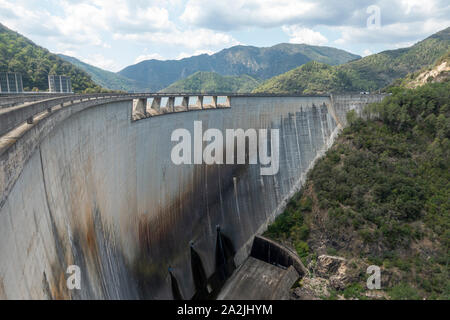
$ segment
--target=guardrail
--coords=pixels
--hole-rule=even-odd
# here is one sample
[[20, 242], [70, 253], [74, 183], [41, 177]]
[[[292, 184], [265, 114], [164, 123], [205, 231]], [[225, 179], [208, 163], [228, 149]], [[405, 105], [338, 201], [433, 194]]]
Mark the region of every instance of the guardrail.
[[74, 94], [67, 94], [69, 93], [61, 94], [51, 94], [47, 93], [49, 94], [24, 94], [26, 95], [18, 94], [14, 95], [0, 94], [0, 108], [3, 108], [10, 107], [22, 104], [29, 102], [34, 102], [38, 101], [66, 96], [72, 95]]
[[82, 101], [86, 99], [97, 99], [115, 96], [114, 94], [103, 94], [99, 95], [95, 94], [91, 94], [87, 95], [76, 95], [66, 96], [59, 98], [49, 99], [28, 104], [4, 108], [0, 109], [0, 137], [22, 124], [26, 122], [30, 124], [33, 123], [33, 117], [45, 111], [52, 112], [52, 108], [56, 106], [64, 106], [65, 102], [72, 104], [77, 101]]
[[[132, 94], [110, 93], [104, 94], [94, 94], [72, 95], [48, 99], [21, 105], [0, 108], [0, 137], [21, 125], [25, 123], [32, 124], [35, 117], [44, 112], [52, 113], [54, 107], [66, 107], [87, 100], [92, 100], [116, 98], [135, 100], [133, 104], [133, 120], [138, 120], [145, 117], [178, 111], [174, 103], [176, 98], [182, 97], [184, 102], [190, 98], [195, 95], [191, 94], [175, 94], [153, 93]], [[154, 99], [152, 105], [156, 111], [154, 112], [147, 112], [150, 108], [147, 109], [147, 99]], [[160, 101], [165, 98], [169, 99], [166, 108], [161, 108]], [[204, 94], [200, 94], [198, 99], [201, 101], [198, 108], [203, 109], [203, 98]], [[186, 107], [189, 108], [189, 102]]]

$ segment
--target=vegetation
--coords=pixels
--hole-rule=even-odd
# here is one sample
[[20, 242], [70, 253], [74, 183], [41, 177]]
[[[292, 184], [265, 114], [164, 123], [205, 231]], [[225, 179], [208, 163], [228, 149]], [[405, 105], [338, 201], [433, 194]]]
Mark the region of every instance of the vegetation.
[[[294, 247], [306, 263], [319, 254], [325, 254], [324, 250], [352, 259], [357, 259], [359, 266], [374, 264], [382, 266], [382, 287], [391, 299], [450, 299], [450, 278], [449, 274], [450, 246], [450, 81], [441, 83], [429, 83], [415, 89], [400, 87], [390, 87], [392, 94], [380, 103], [367, 106], [366, 113], [369, 117], [366, 121], [349, 114], [350, 126], [345, 129], [335, 144], [311, 171], [305, 186], [289, 203], [285, 211], [268, 229], [267, 235]], [[342, 292], [349, 297], [359, 295], [361, 290], [354, 282]]]
[[[334, 91], [343, 91], [346, 89], [344, 80], [342, 85], [338, 84], [343, 82], [338, 80], [339, 74], [338, 76], [336, 68], [323, 63], [312, 61], [298, 68], [292, 70], [284, 74], [269, 80], [254, 90], [255, 93], [268, 93], [287, 94], [291, 93], [302, 94], [323, 94]], [[334, 90], [336, 86], [340, 87]]]
[[184, 79], [198, 71], [217, 73], [221, 75], [238, 76], [247, 75], [256, 79], [268, 79], [302, 65], [313, 60], [333, 65], [341, 64], [361, 57], [342, 50], [328, 47], [312, 46], [301, 44], [288, 44], [284, 43], [268, 48], [259, 48], [251, 46], [235, 46], [211, 55], [204, 54], [183, 59], [162, 61], [158, 60], [147, 60], [126, 68], [118, 73], [124, 76], [144, 84], [153, 91], [158, 91], [170, 85], [179, 80]]
[[237, 76], [222, 76], [213, 72], [197, 72], [187, 78], [176, 82], [160, 92], [176, 93], [180, 92], [189, 93], [248, 93], [255, 89], [259, 83], [259, 81], [247, 75]]
[[422, 85], [426, 83], [435, 82], [441, 82], [448, 81], [450, 77], [450, 50], [439, 59], [438, 59], [434, 65], [425, 67], [418, 71], [409, 74], [403, 79], [397, 79], [388, 89], [391, 87], [400, 86], [410, 88], [415, 88]]
[[331, 66], [315, 62], [310, 63], [268, 80], [253, 92], [278, 93], [317, 94], [343, 92], [376, 91], [389, 85], [396, 79], [401, 78], [424, 67], [433, 65], [439, 58], [450, 50], [450, 27], [408, 48], [386, 51], [337, 66]]
[[44, 91], [48, 90], [48, 74], [54, 74], [65, 75], [71, 78], [73, 90], [76, 92], [82, 92], [86, 90], [98, 92], [103, 89], [95, 84], [87, 73], [60, 58], [56, 55], [43, 48], [38, 46], [28, 39], [0, 24], [0, 71], [17, 72], [22, 74], [23, 84], [25, 90], [34, 90], [38, 89]]
[[58, 56], [70, 63], [83, 70], [89, 74], [94, 82], [103, 87], [107, 89], [124, 91], [143, 92], [148, 91], [148, 89], [145, 85], [141, 84], [134, 80], [129, 79], [117, 73], [112, 72], [104, 70], [100, 68], [90, 65], [70, 56], [59, 54]]

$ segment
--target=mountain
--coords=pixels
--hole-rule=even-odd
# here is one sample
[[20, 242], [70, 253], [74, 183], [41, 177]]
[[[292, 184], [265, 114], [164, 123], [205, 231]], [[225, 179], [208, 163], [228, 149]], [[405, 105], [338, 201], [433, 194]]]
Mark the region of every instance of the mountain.
[[257, 87], [261, 82], [247, 75], [235, 76], [223, 76], [214, 72], [205, 72], [199, 71], [184, 79], [178, 81], [161, 91], [161, 92], [172, 93], [246, 93], [250, 92]]
[[436, 63], [432, 66], [426, 67], [414, 73], [411, 73], [403, 79], [399, 79], [393, 82], [392, 86], [399, 86], [407, 88], [416, 88], [425, 84], [428, 83], [444, 82], [450, 80], [450, 51], [445, 54], [445, 55], [438, 59]]
[[239, 76], [245, 74], [257, 79], [267, 79], [292, 69], [313, 60], [333, 65], [341, 64], [361, 57], [342, 50], [328, 47], [312, 46], [301, 44], [280, 44], [267, 48], [261, 48], [250, 46], [235, 46], [221, 51], [212, 55], [205, 54], [178, 60], [161, 61], [157, 60], [149, 60], [127, 67], [118, 73], [123, 76], [146, 84], [151, 91], [158, 91], [181, 79], [185, 78], [199, 71], [215, 72], [221, 75]]
[[287, 94], [291, 93], [312, 94], [322, 94], [333, 91], [339, 91], [333, 88], [341, 88], [341, 83], [336, 71], [338, 69], [323, 63], [313, 61], [267, 81], [262, 84], [253, 91], [256, 93], [276, 93]]
[[81, 92], [86, 90], [95, 91], [100, 91], [101, 89], [91, 78], [86, 72], [70, 63], [65, 61], [56, 55], [51, 53], [46, 49], [34, 44], [32, 41], [0, 24], [0, 71], [17, 72], [22, 74], [23, 84], [25, 90], [29, 90], [36, 88], [43, 91], [48, 90], [48, 74], [68, 75], [72, 81], [72, 87], [75, 92]]
[[321, 63], [312, 62], [270, 79], [257, 88], [254, 93], [298, 93], [310, 94], [332, 92], [355, 91], [372, 91], [384, 88], [396, 79], [401, 78], [424, 67], [432, 65], [442, 56], [450, 50], [450, 27], [449, 27], [408, 48], [385, 51], [337, 66], [332, 66]]
[[94, 82], [103, 87], [112, 90], [131, 91], [135, 91], [139, 92], [147, 90], [146, 89], [145, 85], [141, 84], [134, 80], [129, 79], [117, 73], [112, 72], [108, 71], [102, 69], [83, 62], [73, 57], [67, 56], [62, 54], [58, 54], [59, 57], [83, 70], [89, 74]]

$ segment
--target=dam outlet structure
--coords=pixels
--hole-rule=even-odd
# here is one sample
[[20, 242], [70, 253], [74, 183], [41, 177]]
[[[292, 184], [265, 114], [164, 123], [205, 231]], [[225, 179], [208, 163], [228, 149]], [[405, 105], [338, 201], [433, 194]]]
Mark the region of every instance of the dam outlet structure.
[[[260, 235], [283, 209], [287, 201], [302, 185], [309, 170], [331, 145], [339, 132], [346, 124], [346, 112], [354, 109], [360, 114], [365, 104], [382, 100], [383, 95], [288, 96], [284, 95], [216, 94], [105, 94], [80, 95], [68, 94], [37, 97], [9, 96], [0, 98], [0, 112], [0, 299], [203, 299], [217, 296], [224, 283], [249, 256], [255, 236]], [[228, 129], [278, 130], [279, 134], [279, 169], [274, 175], [260, 175], [263, 164], [250, 162], [229, 164], [173, 164], [170, 155], [176, 142], [171, 141], [171, 134], [181, 127], [194, 136], [194, 123], [200, 120], [204, 130], [214, 128], [224, 132]], [[67, 287], [68, 269], [72, 265], [80, 268], [80, 288], [71, 290]], [[241, 147], [249, 139], [240, 139], [235, 148]], [[253, 153], [244, 146], [249, 159]]]

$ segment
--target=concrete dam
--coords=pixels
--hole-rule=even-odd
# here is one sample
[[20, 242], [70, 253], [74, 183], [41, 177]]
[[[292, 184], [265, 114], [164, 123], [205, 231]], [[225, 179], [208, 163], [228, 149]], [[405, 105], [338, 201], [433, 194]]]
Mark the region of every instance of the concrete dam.
[[[354, 108], [359, 114], [365, 104], [382, 100], [382, 95], [290, 96], [250, 95], [211, 95], [104, 94], [92, 95], [43, 96], [37, 99], [14, 96], [1, 98], [0, 109], [0, 299], [188, 299], [204, 297], [219, 289], [231, 272], [248, 258], [255, 235], [262, 233], [270, 222], [282, 211], [289, 197], [301, 187], [308, 171], [332, 144], [340, 129], [346, 125], [346, 113]], [[260, 175], [261, 164], [209, 165], [204, 164], [176, 165], [170, 160], [173, 143], [170, 136], [175, 129], [185, 128], [193, 135], [195, 121], [201, 121], [204, 129], [279, 129], [279, 169], [276, 175]], [[79, 266], [81, 278], [81, 290], [67, 289], [68, 266]]]

